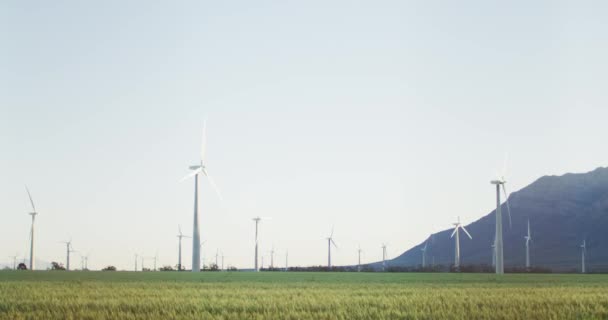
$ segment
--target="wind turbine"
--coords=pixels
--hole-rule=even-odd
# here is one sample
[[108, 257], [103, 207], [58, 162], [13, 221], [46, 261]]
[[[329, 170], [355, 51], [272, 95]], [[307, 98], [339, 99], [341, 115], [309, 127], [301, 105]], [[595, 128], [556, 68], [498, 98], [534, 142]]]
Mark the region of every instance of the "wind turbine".
[[526, 269], [530, 269], [530, 255], [529, 248], [530, 250], [529, 244], [532, 239], [531, 236], [530, 226], [530, 222], [528, 218], [527, 229], [527, 235], [523, 238], [525, 238], [526, 258]]
[[506, 188], [505, 186], [506, 182], [504, 175], [506, 168], [506, 159], [505, 164], [503, 168], [503, 175], [495, 180], [491, 180], [491, 184], [496, 185], [496, 201], [497, 205], [496, 214], [496, 218], [495, 245], [496, 257], [495, 270], [496, 274], [504, 274], [504, 264], [503, 243], [502, 224], [501, 201], [500, 196], [501, 192], [501, 185], [505, 198], [505, 200], [509, 218], [509, 222], [511, 226], [511, 215]]
[[581, 261], [581, 273], [586, 273], [586, 240], [584, 240], [581, 246], [581, 254], [582, 252]]
[[425, 241], [425, 245], [422, 249], [421, 247], [422, 257], [422, 268], [424, 269], [426, 266], [426, 253], [428, 244], [428, 240], [426, 243]]
[[357, 272], [360, 272], [361, 270], [361, 256], [362, 250], [360, 246], [360, 244], [357, 251], [358, 251], [358, 259]]
[[217, 268], [219, 269], [218, 259], [219, 255], [219, 249], [216, 249], [215, 262]]
[[270, 268], [270, 269], [274, 269], [274, 255], [275, 253], [274, 246], [273, 246], [270, 252], [271, 257]]
[[460, 218], [458, 216], [458, 221], [452, 225], [456, 226], [455, 227], [451, 237], [452, 238], [453, 238], [455, 234], [455, 261], [454, 265], [457, 270], [459, 269], [460, 265], [460, 250], [459, 233], [459, 229], [462, 229], [471, 240], [472, 238], [468, 231], [462, 225], [460, 221]]
[[[182, 230], [181, 232], [181, 227], [182, 226], [178, 225], [178, 229], [179, 233], [177, 236], [179, 239], [178, 259], [178, 271], [182, 271], [182, 238], [190, 238], [189, 236], [183, 235]], [[197, 245], [198, 247], [198, 243], [197, 241]]]
[[17, 270], [16, 269], [17, 264], [16, 263], [18, 255], [13, 255], [15, 256], [11, 256], [9, 257], [13, 259], [13, 270]]
[[192, 261], [192, 272], [200, 272], [200, 232], [199, 215], [198, 192], [198, 182], [199, 174], [203, 174], [207, 179], [212, 187], [216, 192], [221, 201], [222, 198], [220, 192], [212, 178], [207, 174], [205, 158], [206, 148], [206, 119], [204, 122], [200, 160], [199, 164], [190, 166], [189, 169], [193, 171], [181, 180], [183, 181], [194, 176], [194, 188], [195, 192], [194, 199], [194, 209], [193, 230]]
[[71, 244], [72, 240], [71, 239], [68, 241], [66, 241], [62, 243], [66, 244], [66, 256], [67, 254], [66, 261], [66, 271], [69, 271], [70, 269], [70, 253], [73, 252], [77, 252], [72, 248]]
[[255, 223], [255, 255], [254, 268], [256, 272], [259, 272], [258, 263], [258, 226], [260, 221], [263, 220], [269, 220], [272, 218], [262, 217], [258, 217], [260, 216], [253, 218], [253, 220]]
[[332, 265], [331, 262], [331, 250], [332, 244], [337, 250], [337, 246], [333, 239], [334, 228], [332, 225], [332, 228], [330, 236], [327, 238], [326, 238], [328, 242], [328, 268], [330, 272], [331, 270]]
[[134, 254], [134, 271], [137, 271], [138, 267], [137, 260], [138, 262], [137, 258], [138, 260], [138, 254]]
[[288, 271], [288, 251], [286, 248], [285, 257], [285, 271]]
[[382, 263], [383, 271], [386, 271], [386, 250], [387, 246], [384, 242], [381, 247], [382, 249]]
[[34, 245], [34, 228], [35, 218], [38, 213], [36, 210], [32, 197], [29, 190], [26, 185], [26, 189], [32, 208], [32, 212], [28, 213], [32, 216], [32, 220], [30, 234], [30, 263], [29, 268], [30, 270], [34, 270], [35, 266]]

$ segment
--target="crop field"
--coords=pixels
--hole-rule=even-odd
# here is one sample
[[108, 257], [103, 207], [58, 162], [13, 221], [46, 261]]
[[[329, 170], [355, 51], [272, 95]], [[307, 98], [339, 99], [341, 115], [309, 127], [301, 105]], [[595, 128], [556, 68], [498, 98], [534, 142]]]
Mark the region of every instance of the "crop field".
[[507, 274], [502, 277], [486, 274], [349, 273], [284, 273], [207, 272], [198, 274], [171, 272], [27, 272], [1, 271], [0, 276], [0, 319], [608, 319], [608, 275], [551, 275]]

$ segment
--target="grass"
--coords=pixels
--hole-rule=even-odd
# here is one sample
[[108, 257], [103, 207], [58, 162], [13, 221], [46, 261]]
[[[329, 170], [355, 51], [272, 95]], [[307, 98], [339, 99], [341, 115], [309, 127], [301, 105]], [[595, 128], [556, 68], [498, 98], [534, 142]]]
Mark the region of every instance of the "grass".
[[170, 272], [19, 272], [1, 271], [0, 276], [0, 319], [291, 319], [608, 319], [608, 275], [546, 275], [508, 274], [501, 277], [488, 274], [347, 273], [281, 273], [208, 272], [199, 274]]

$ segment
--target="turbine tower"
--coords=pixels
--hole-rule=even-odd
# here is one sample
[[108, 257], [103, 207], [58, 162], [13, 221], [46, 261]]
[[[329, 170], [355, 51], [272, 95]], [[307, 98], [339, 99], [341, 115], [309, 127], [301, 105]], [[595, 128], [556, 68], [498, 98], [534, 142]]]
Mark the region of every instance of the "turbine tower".
[[71, 252], [75, 252], [71, 246], [71, 240], [67, 241], [62, 243], [66, 244], [66, 271], [70, 271], [70, 254]]
[[[506, 188], [505, 186], [506, 182], [504, 175], [496, 180], [491, 180], [491, 184], [496, 185], [496, 203], [497, 207], [496, 210], [495, 251], [496, 258], [495, 269], [496, 274], [504, 274], [504, 264], [502, 223], [501, 202], [500, 196], [501, 192], [501, 186], [505, 197], [505, 201], [509, 217], [509, 222], [511, 226], [511, 215]], [[506, 164], [504, 169], [503, 167], [503, 175], [505, 170]]]
[[134, 271], [136, 272], [138, 268], [138, 263], [137, 265], [138, 254], [134, 254]]
[[285, 257], [285, 271], [288, 271], [288, 251], [286, 248]]
[[422, 249], [421, 247], [422, 257], [422, 268], [424, 269], [426, 266], [426, 253], [428, 244], [428, 240], [426, 243], [425, 241], [425, 245]]
[[384, 242], [381, 247], [382, 249], [382, 263], [383, 271], [386, 271], [386, 250], [387, 246]]
[[270, 252], [271, 257], [270, 268], [270, 269], [274, 269], [274, 256], [275, 252], [274, 250], [274, 246], [273, 246]]
[[330, 236], [327, 238], [326, 238], [328, 242], [328, 268], [330, 272], [332, 266], [331, 261], [331, 250], [332, 244], [337, 250], [337, 246], [333, 239], [334, 228], [332, 225], [332, 228]]
[[459, 269], [460, 265], [460, 250], [459, 233], [459, 229], [462, 229], [469, 238], [472, 239], [472, 238], [468, 231], [462, 225], [460, 221], [460, 218], [458, 216], [458, 221], [452, 225], [456, 226], [455, 227], [451, 237], [452, 238], [453, 238], [455, 234], [455, 261], [454, 265], [457, 270]]
[[496, 265], [496, 236], [494, 240], [494, 241], [491, 246], [492, 252], [492, 266], [495, 267]]
[[35, 218], [38, 213], [37, 212], [32, 198], [29, 190], [26, 185], [26, 189], [32, 208], [32, 212], [28, 213], [32, 216], [32, 220], [30, 234], [30, 259], [29, 268], [30, 270], [34, 270], [35, 266], [34, 243], [34, 228]]
[[181, 232], [181, 227], [182, 226], [178, 225], [178, 229], [179, 233], [177, 236], [179, 240], [178, 255], [178, 271], [182, 271], [182, 238], [190, 238], [189, 236], [183, 235], [182, 230]]
[[357, 272], [360, 272], [361, 270], [361, 256], [362, 250], [360, 246], [359, 245], [357, 252], [358, 250], [358, 259]]
[[527, 229], [527, 235], [523, 238], [525, 238], [526, 258], [526, 269], [530, 269], [530, 249], [529, 244], [532, 239], [531, 236], [530, 226], [530, 222], [528, 218]]
[[221, 201], [222, 198], [220, 192], [212, 178], [208, 174], [206, 168], [205, 156], [206, 140], [206, 119], [203, 128], [202, 144], [200, 158], [200, 163], [189, 167], [192, 171], [189, 175], [182, 179], [182, 181], [194, 176], [194, 208], [193, 229], [193, 233], [192, 240], [193, 238], [192, 253], [192, 272], [200, 272], [200, 238], [201, 240], [200, 231], [199, 211], [198, 194], [198, 182], [199, 174], [203, 174], [207, 179], [216, 192]]
[[258, 238], [258, 226], [260, 221], [263, 220], [269, 220], [272, 218], [262, 217], [258, 217], [260, 216], [253, 218], [253, 220], [255, 223], [255, 253], [254, 270], [259, 273], [258, 260], [258, 254], [259, 250], [258, 245], [259, 245]]
[[586, 273], [586, 240], [584, 240], [581, 246], [581, 255], [582, 253], [581, 260], [581, 273]]

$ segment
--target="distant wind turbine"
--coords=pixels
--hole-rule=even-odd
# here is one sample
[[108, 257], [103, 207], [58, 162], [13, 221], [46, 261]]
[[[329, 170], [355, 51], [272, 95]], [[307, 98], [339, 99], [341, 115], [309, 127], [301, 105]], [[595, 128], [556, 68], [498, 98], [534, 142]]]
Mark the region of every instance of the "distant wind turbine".
[[206, 121], [205, 119], [203, 129], [202, 144], [200, 158], [200, 163], [189, 167], [192, 171], [189, 175], [182, 179], [182, 181], [194, 176], [195, 180], [194, 181], [195, 186], [194, 205], [193, 233], [192, 240], [193, 238], [192, 253], [192, 272], [200, 272], [200, 238], [201, 240], [200, 231], [198, 195], [198, 182], [199, 174], [203, 174], [207, 179], [212, 187], [215, 191], [220, 199], [222, 199], [220, 192], [214, 181], [209, 175], [206, 168], [205, 156], [206, 154]]
[[581, 255], [582, 253], [581, 260], [581, 273], [586, 273], [586, 240], [584, 240], [580, 247], [581, 247]]
[[386, 271], [386, 252], [387, 246], [384, 242], [381, 247], [382, 249], [382, 263], [383, 271]]
[[332, 266], [331, 259], [331, 250], [332, 244], [337, 250], [337, 246], [333, 238], [334, 231], [334, 227], [332, 225], [332, 228], [330, 236], [327, 238], [326, 239], [328, 242], [328, 268], [330, 271]]
[[425, 247], [421, 248], [422, 258], [422, 268], [425, 268], [426, 266], [426, 254], [428, 243], [428, 241], [426, 241], [424, 246]]
[[260, 216], [253, 218], [253, 220], [255, 223], [255, 254], [254, 269], [257, 273], [259, 271], [258, 262], [258, 254], [259, 250], [258, 233], [259, 229], [258, 228], [259, 222], [262, 220], [269, 220], [272, 218], [262, 217], [258, 217]]
[[32, 220], [30, 234], [30, 263], [29, 268], [30, 270], [34, 270], [35, 266], [34, 243], [34, 238], [35, 233], [34, 232], [35, 218], [38, 213], [36, 210], [32, 197], [29, 190], [26, 185], [26, 189], [32, 208], [32, 212], [28, 213], [32, 216]]
[[16, 263], [18, 256], [19, 255], [13, 255], [15, 256], [10, 256], [11, 259], [12, 257], [13, 263], [13, 270], [16, 270], [17, 265]]
[[528, 218], [527, 229], [527, 235], [523, 238], [525, 238], [526, 258], [526, 269], [530, 269], [530, 242], [532, 239], [531, 237], [530, 222]]
[[496, 274], [504, 274], [504, 265], [503, 242], [502, 217], [501, 210], [501, 201], [500, 197], [501, 193], [501, 185], [505, 198], [505, 200], [509, 218], [509, 222], [511, 226], [511, 215], [507, 192], [505, 187], [506, 181], [504, 176], [506, 169], [506, 158], [505, 160], [505, 164], [503, 168], [503, 173], [500, 177], [495, 180], [492, 180], [490, 183], [496, 185], [496, 201], [497, 205], [496, 214], [495, 219], [496, 217], [496, 232], [495, 230], [496, 246], [495, 248], [496, 252], [496, 257], [495, 270]]
[[70, 271], [70, 253], [75, 252], [72, 247], [71, 244], [72, 240], [71, 240], [63, 242], [65, 245], [66, 243], [66, 271]]
[[286, 248], [285, 255], [285, 271], [288, 271], [288, 251]]
[[275, 253], [274, 246], [273, 246], [270, 252], [271, 257], [270, 268], [273, 269], [274, 269], [274, 255]]
[[181, 230], [181, 226], [179, 225], [178, 224], [178, 229], [179, 233], [177, 236], [179, 240], [178, 253], [178, 271], [182, 271], [183, 268], [182, 263], [182, 239], [185, 238], [190, 238], [190, 237], [183, 234]]
[[138, 254], [134, 254], [134, 271], [137, 271], [138, 269]]
[[454, 265], [457, 270], [459, 269], [460, 265], [460, 250], [459, 233], [459, 229], [462, 229], [469, 238], [472, 239], [471, 235], [469, 233], [461, 223], [460, 221], [460, 217], [458, 217], [458, 221], [452, 225], [456, 226], [455, 227], [451, 237], [452, 238], [453, 238], [455, 234], [455, 261]]
[[361, 256], [362, 250], [360, 246], [359, 246], [357, 251], [358, 253], [358, 260], [357, 271], [360, 272], [361, 270]]

